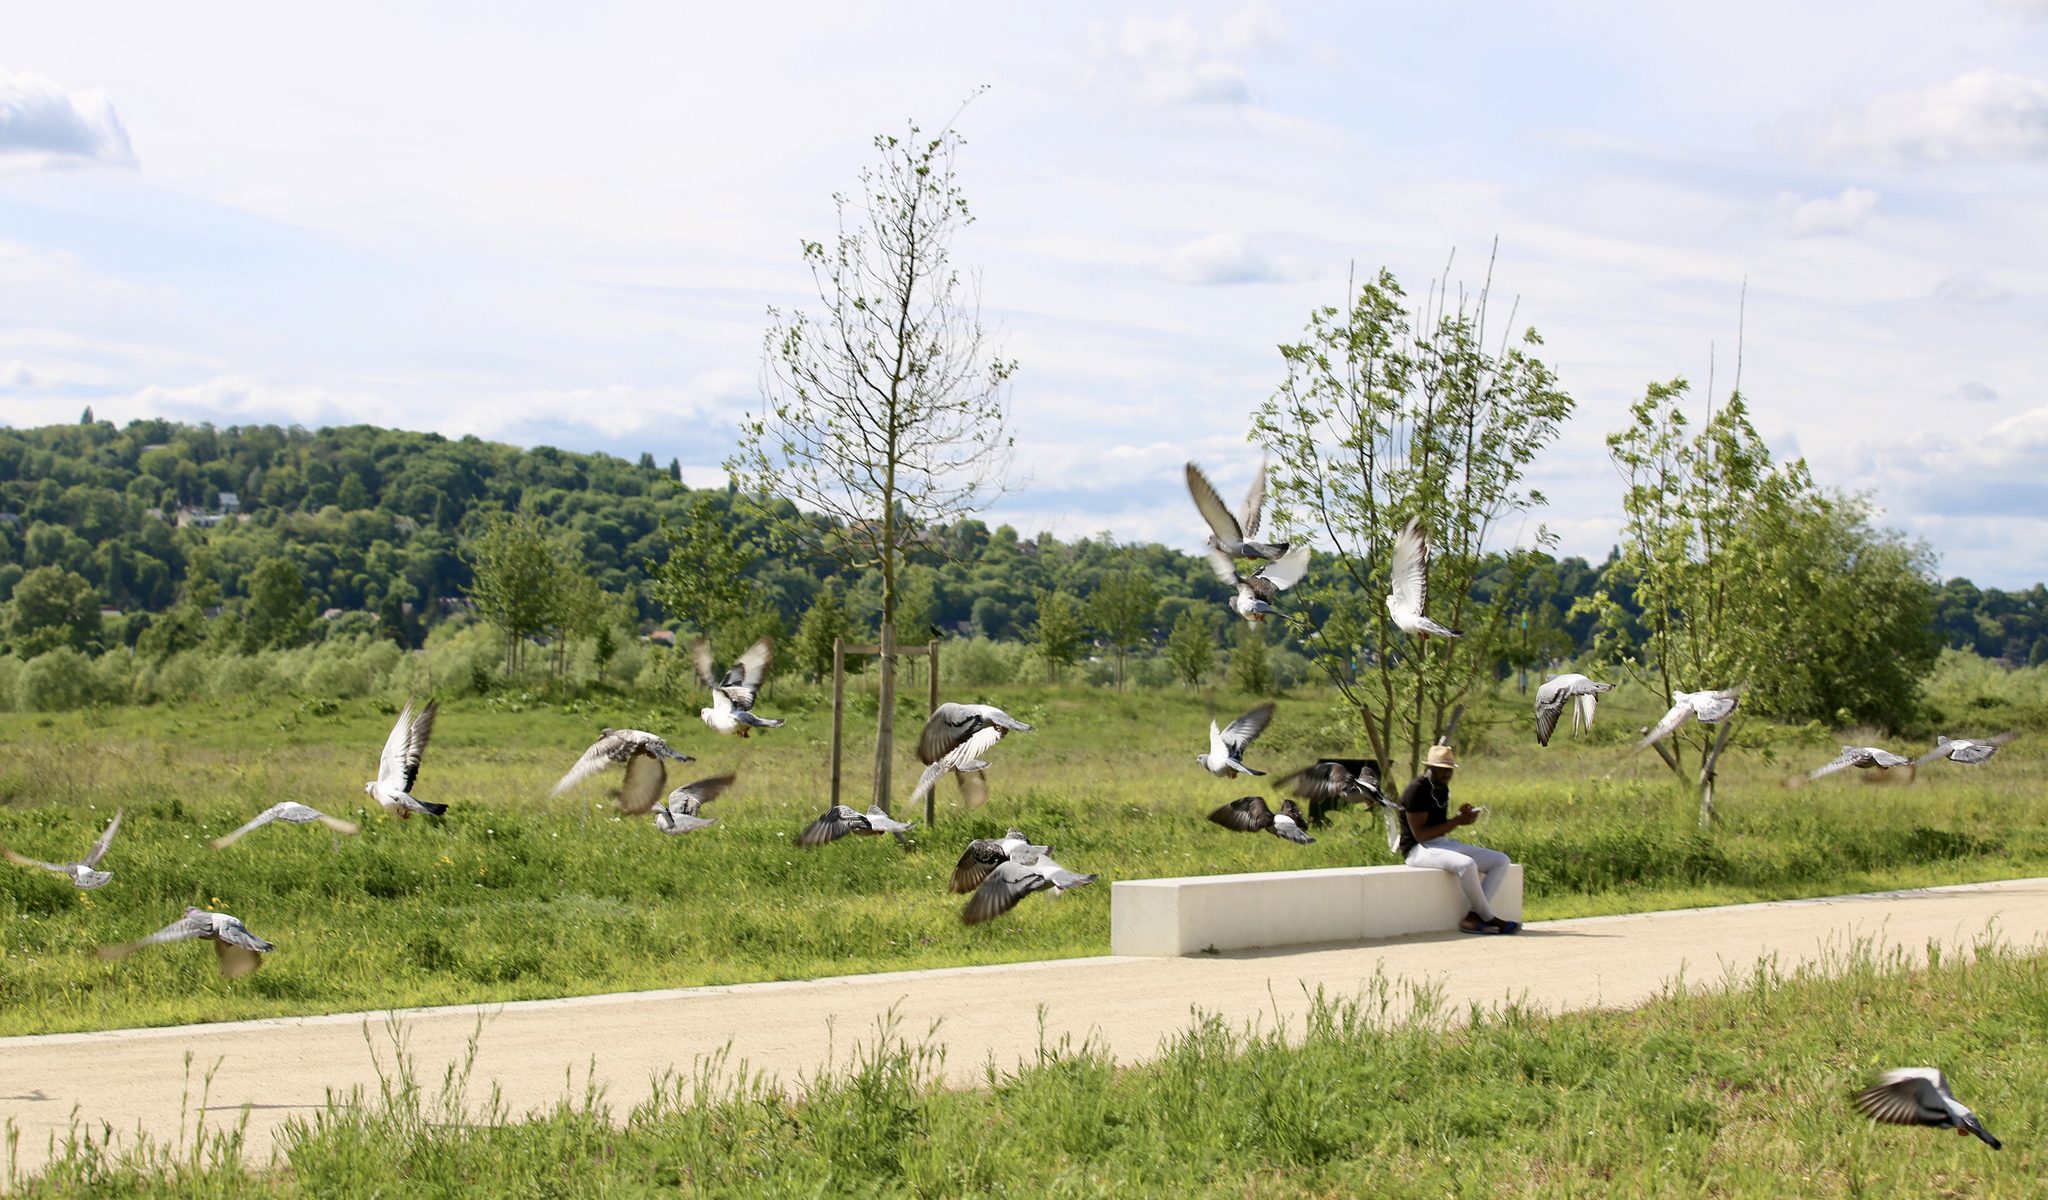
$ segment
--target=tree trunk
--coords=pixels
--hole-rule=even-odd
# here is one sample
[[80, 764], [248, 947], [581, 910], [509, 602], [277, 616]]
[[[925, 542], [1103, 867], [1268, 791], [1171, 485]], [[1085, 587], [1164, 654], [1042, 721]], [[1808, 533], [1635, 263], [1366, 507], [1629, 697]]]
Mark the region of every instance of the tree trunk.
[[890, 811], [893, 757], [893, 725], [895, 698], [895, 632], [893, 622], [885, 619], [881, 627], [880, 648], [879, 703], [875, 768], [874, 801], [884, 812]]

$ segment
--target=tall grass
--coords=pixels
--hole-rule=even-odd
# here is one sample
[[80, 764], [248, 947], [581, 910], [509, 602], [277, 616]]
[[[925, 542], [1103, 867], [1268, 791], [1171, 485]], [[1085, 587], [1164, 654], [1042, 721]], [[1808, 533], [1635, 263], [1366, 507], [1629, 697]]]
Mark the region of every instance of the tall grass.
[[[1096, 1045], [1056, 1042], [1014, 1071], [989, 1070], [985, 1089], [943, 1090], [938, 1052], [885, 1020], [841, 1066], [787, 1088], [740, 1074], [720, 1058], [661, 1080], [629, 1107], [589, 1088], [531, 1119], [515, 1120], [494, 1097], [469, 1098], [463, 1071], [430, 1086], [396, 1055], [377, 1094], [350, 1096], [286, 1128], [275, 1165], [249, 1162], [234, 1130], [215, 1130], [177, 1147], [114, 1145], [79, 1131], [40, 1180], [11, 1179], [24, 1196], [450, 1196], [831, 1195], [1278, 1196], [2038, 1196], [2044, 1165], [2040, 1132], [2048, 1126], [2048, 959], [1986, 943], [1932, 955], [1926, 970], [1907, 970], [1907, 956], [1860, 942], [1788, 975], [1768, 964], [1705, 991], [1678, 989], [1637, 1010], [1548, 1018], [1524, 1009], [1446, 1011], [1432, 992], [1379, 981], [1358, 995], [1316, 995], [1304, 1023], [1287, 1029], [1199, 1016], [1148, 1065], [1119, 1068]], [[1855, 1112], [1847, 1096], [1872, 1070], [1935, 1064], [2008, 1145], [2004, 1153], [1936, 1130], [1876, 1126]]]
[[[994, 749], [989, 807], [962, 811], [946, 784], [938, 829], [919, 829], [911, 850], [864, 838], [799, 852], [792, 839], [826, 802], [828, 713], [819, 692], [781, 685], [761, 706], [791, 724], [747, 741], [714, 738], [691, 718], [634, 701], [552, 703], [519, 693], [447, 702], [419, 781], [420, 796], [452, 805], [446, 820], [397, 822], [362, 806], [394, 705], [389, 697], [239, 700], [0, 717], [0, 844], [52, 861], [83, 853], [115, 807], [127, 809], [106, 889], [79, 893], [58, 877], [0, 864], [0, 1033], [44, 1032], [786, 978], [1105, 953], [1108, 947], [1109, 880], [1392, 862], [1377, 818], [1342, 814], [1313, 847], [1217, 829], [1205, 812], [1270, 781], [1213, 779], [1189, 760], [1204, 744], [1211, 707], [1228, 719], [1246, 697], [1008, 687], [975, 690], [1039, 727]], [[1456, 794], [1493, 810], [1469, 835], [1526, 863], [1530, 916], [1555, 917], [2009, 877], [2048, 872], [2041, 743], [2022, 738], [1984, 768], [1931, 767], [1912, 785], [1866, 786], [1849, 777], [1787, 791], [1780, 778], [1834, 753], [1826, 730], [1779, 730], [1723, 770], [1720, 826], [1701, 834], [1688, 795], [1647, 753], [1624, 760], [1623, 741], [1642, 719], [1623, 690], [1591, 737], [1533, 747], [1519, 696], [1467, 718]], [[719, 825], [678, 839], [614, 816], [601, 785], [556, 801], [546, 791], [604, 724], [664, 730], [702, 760], [673, 770], [673, 782], [737, 769], [739, 784], [711, 809]], [[1034, 898], [1000, 921], [968, 929], [943, 884], [966, 840], [1014, 825], [1057, 846], [1062, 862], [1105, 879], [1056, 903]], [[281, 948], [255, 976], [225, 983], [200, 948], [169, 945], [108, 965], [90, 951], [158, 928], [190, 903], [234, 913]], [[1327, 696], [1289, 697], [1252, 760], [1278, 770], [1354, 743]], [[361, 819], [364, 832], [336, 843], [323, 829], [271, 826], [218, 853], [205, 842], [283, 798]], [[862, 721], [849, 720], [848, 801], [864, 804]], [[874, 708], [863, 680], [852, 693], [856, 713]], [[907, 749], [896, 778], [915, 778]]]

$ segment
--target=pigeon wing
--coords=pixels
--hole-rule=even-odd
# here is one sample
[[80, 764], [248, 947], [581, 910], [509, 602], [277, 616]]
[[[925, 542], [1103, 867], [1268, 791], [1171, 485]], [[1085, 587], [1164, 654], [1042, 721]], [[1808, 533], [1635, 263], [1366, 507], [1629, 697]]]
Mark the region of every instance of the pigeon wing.
[[1208, 814], [1209, 820], [1228, 829], [1241, 832], [1257, 832], [1271, 828], [1274, 824], [1273, 813], [1262, 796], [1243, 797], [1220, 806]]
[[380, 757], [378, 782], [391, 791], [410, 793], [416, 781], [424, 751], [430, 739], [438, 709], [437, 701], [429, 700], [415, 715], [409, 699], [394, 725]]
[[1036, 869], [1034, 859], [1031, 865], [1008, 861], [994, 868], [976, 889], [962, 912], [962, 923], [973, 925], [984, 923], [1003, 915], [1030, 893], [1052, 887], [1052, 881]]
[[1855, 1096], [1857, 1107], [1875, 1121], [1890, 1124], [1949, 1124], [1949, 1115], [1939, 1093], [1947, 1088], [1941, 1073], [1930, 1068], [1905, 1068], [1887, 1072], [1875, 1083]]
[[224, 979], [236, 979], [245, 977], [259, 968], [262, 962], [262, 952], [245, 946], [231, 943], [223, 937], [214, 939], [213, 945], [216, 955], [218, 972]]
[[1188, 488], [1198, 510], [1210, 528], [1216, 541], [1226, 546], [1236, 545], [1248, 535], [1248, 531], [1241, 529], [1238, 520], [1232, 515], [1199, 467], [1192, 462], [1187, 462], [1185, 471]]
[[1543, 684], [1538, 688], [1535, 700], [1536, 735], [1539, 746], [1546, 746], [1562, 714], [1572, 698], [1569, 680], [1563, 676]]
[[955, 894], [967, 894], [976, 890], [994, 869], [1008, 861], [1008, 856], [998, 841], [990, 839], [975, 839], [969, 843], [952, 872], [949, 882], [949, 890]]
[[615, 763], [614, 752], [622, 747], [622, 742], [614, 732], [608, 732], [587, 749], [570, 769], [551, 790], [551, 795], [560, 796]]
[[1258, 571], [1256, 577], [1267, 581], [1275, 589], [1283, 591], [1295, 585], [1305, 574], [1310, 557], [1310, 547], [1305, 542], [1295, 546], [1279, 559], [1267, 564]]
[[109, 850], [122, 819], [124, 812], [122, 808], [117, 811], [90, 851], [82, 861], [82, 865], [88, 868], [96, 867]]
[[1843, 746], [1840, 753], [1830, 762], [1810, 772], [1807, 776], [1808, 780], [1816, 780], [1854, 765], [1864, 754], [1863, 748], [1851, 746]]
[[617, 798], [618, 810], [627, 815], [642, 815], [650, 812], [661, 798], [666, 785], [666, 766], [659, 757], [645, 750], [636, 750], [629, 758], [625, 767], [625, 776]]
[[796, 843], [799, 847], [816, 847], [839, 839], [847, 835], [854, 827], [852, 821], [857, 815], [844, 806], [835, 806], [813, 821], [799, 836]]
[[929, 765], [938, 761], [971, 736], [980, 722], [978, 714], [969, 706], [951, 702], [942, 704], [934, 711], [921, 732], [918, 747], [918, 756], [921, 762]]
[[1238, 587], [1242, 581], [1236, 568], [1235, 560], [1223, 550], [1211, 546], [1206, 553], [1207, 561], [1216, 578], [1227, 587]]
[[773, 658], [774, 646], [772, 637], [764, 636], [751, 645], [728, 672], [726, 686], [741, 686], [749, 693], [749, 702], [762, 685]]
[[223, 915], [215, 923], [217, 939], [226, 943], [259, 952], [268, 952], [275, 948], [272, 943], [255, 935], [237, 918]]
[[1256, 706], [1242, 715], [1221, 731], [1221, 738], [1233, 758], [1241, 758], [1246, 749], [1268, 726], [1274, 714], [1276, 705], [1270, 701]]
[[700, 636], [692, 642], [692, 660], [697, 677], [701, 685], [707, 688], [717, 689], [719, 683], [713, 660], [711, 647], [707, 639]]
[[[281, 803], [272, 806], [231, 832], [213, 840], [210, 844], [216, 850], [224, 849], [246, 834], [277, 819], [287, 809], [287, 803]], [[349, 832], [354, 832], [354, 827], [350, 826]]]
[[55, 872], [69, 874], [66, 866], [34, 859], [20, 854], [10, 849], [0, 849], [0, 856], [4, 856], [9, 862], [22, 866], [40, 868]]
[[1391, 596], [1396, 607], [1405, 612], [1420, 614], [1425, 610], [1427, 595], [1426, 567], [1427, 555], [1426, 546], [1418, 523], [1413, 519], [1393, 543], [1391, 567]]
[[667, 806], [671, 811], [689, 815], [696, 815], [702, 806], [715, 800], [732, 785], [736, 778], [736, 772], [701, 779], [675, 789], [668, 797]]
[[1635, 749], [1640, 750], [1670, 735], [1695, 715], [1692, 705], [1685, 701], [1678, 701], [1669, 711], [1649, 732]]
[[102, 947], [97, 953], [101, 958], [111, 960], [123, 958], [144, 947], [152, 945], [205, 937], [211, 928], [211, 923], [203, 916], [192, 916], [188, 915], [145, 937], [126, 943]]
[[1264, 457], [1248, 488], [1239, 517], [1241, 536], [1245, 539], [1254, 538], [1259, 531], [1266, 492], [1267, 466]]

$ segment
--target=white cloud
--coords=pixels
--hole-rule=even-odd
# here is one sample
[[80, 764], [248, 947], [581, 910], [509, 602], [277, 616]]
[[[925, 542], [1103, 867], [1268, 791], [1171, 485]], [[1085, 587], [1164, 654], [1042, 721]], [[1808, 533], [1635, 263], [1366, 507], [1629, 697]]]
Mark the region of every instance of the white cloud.
[[1973, 269], [1951, 275], [1940, 282], [1933, 291], [1933, 298], [1942, 303], [1958, 305], [1992, 305], [2005, 303], [2013, 297], [2010, 289], [1991, 280], [1980, 270]]
[[1898, 90], [1877, 96], [1859, 108], [1841, 110], [1807, 121], [1804, 140], [1815, 155], [1829, 160], [1872, 160], [1885, 163], [1989, 160], [2020, 161], [2048, 157], [2048, 81], [1982, 67], [1931, 87]]
[[1299, 277], [1300, 267], [1289, 258], [1267, 253], [1254, 246], [1246, 235], [1231, 233], [1216, 233], [1183, 242], [1159, 257], [1159, 267], [1167, 277], [1181, 283], [1201, 285], [1283, 282]]
[[1161, 18], [1130, 14], [1119, 24], [1091, 23], [1086, 34], [1090, 50], [1108, 71], [1140, 99], [1154, 104], [1245, 104], [1251, 101], [1249, 74], [1239, 58], [1277, 48], [1285, 33], [1284, 23], [1270, 5], [1255, 0], [1209, 28], [1201, 27], [1183, 13]]
[[98, 90], [67, 92], [54, 81], [38, 75], [0, 70], [0, 161], [12, 160], [32, 165], [75, 164], [89, 161], [131, 166], [135, 160], [126, 131], [107, 96]]
[[36, 375], [21, 359], [12, 359], [0, 365], [0, 386], [13, 390], [24, 389], [36, 383]]
[[2000, 401], [2000, 394], [1988, 385], [1978, 381], [1965, 381], [1957, 386], [1951, 394], [1954, 399], [1968, 403], [1979, 404], [1994, 404]]
[[1879, 198], [1875, 191], [1859, 187], [1847, 187], [1838, 196], [1804, 199], [1789, 191], [1777, 194], [1777, 207], [1793, 237], [1851, 233], [1860, 228], [1875, 208]]

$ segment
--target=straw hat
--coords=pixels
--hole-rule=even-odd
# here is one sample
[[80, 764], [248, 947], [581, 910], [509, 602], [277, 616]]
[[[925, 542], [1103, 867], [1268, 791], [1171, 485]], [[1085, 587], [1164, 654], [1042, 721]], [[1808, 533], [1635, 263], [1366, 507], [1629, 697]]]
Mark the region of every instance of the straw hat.
[[1425, 766], [1432, 769], [1439, 768], [1453, 771], [1457, 765], [1451, 746], [1439, 744], [1430, 746], [1428, 751]]

